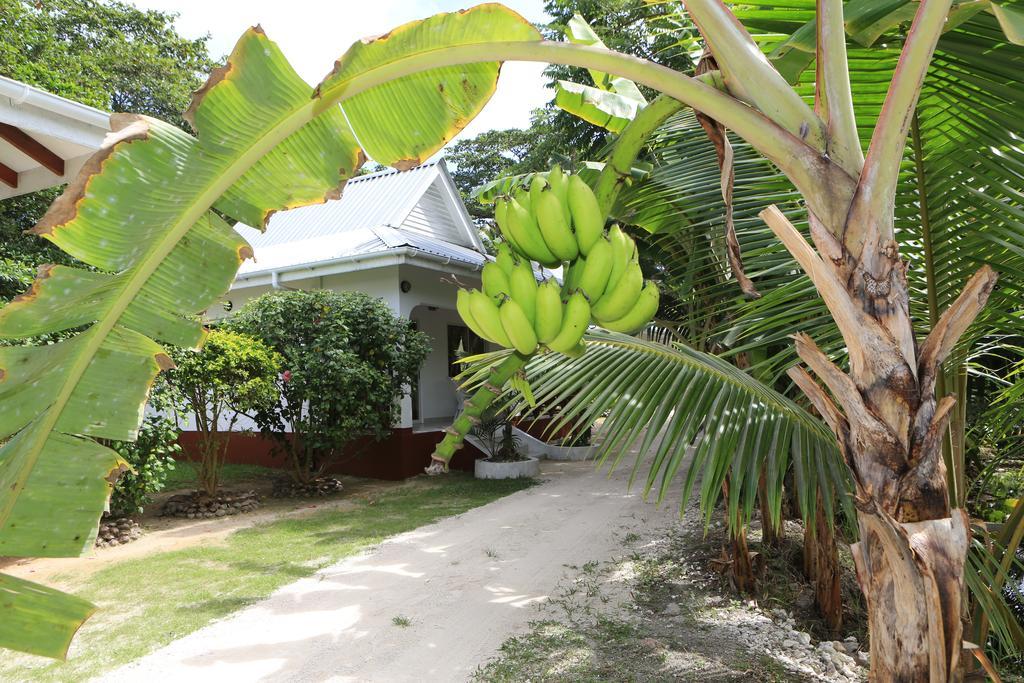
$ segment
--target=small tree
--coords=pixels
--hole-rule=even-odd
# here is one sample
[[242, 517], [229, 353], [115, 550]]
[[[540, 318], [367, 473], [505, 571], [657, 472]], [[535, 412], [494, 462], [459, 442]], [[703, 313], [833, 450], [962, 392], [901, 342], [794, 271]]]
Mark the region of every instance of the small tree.
[[274, 291], [251, 301], [228, 323], [233, 329], [257, 336], [283, 357], [284, 369], [277, 381], [282, 401], [256, 410], [255, 418], [264, 434], [277, 440], [278, 448], [289, 458], [295, 480], [304, 484], [317, 477], [344, 452], [346, 446], [360, 438], [383, 439], [398, 417], [398, 403], [415, 379], [429, 349], [429, 337], [415, 330], [409, 320], [395, 316], [384, 301], [359, 292], [318, 291]]
[[230, 434], [240, 415], [260, 409], [278, 400], [276, 381], [282, 359], [258, 338], [226, 330], [213, 330], [209, 335], [201, 351], [184, 350], [175, 354], [176, 367], [172, 373], [172, 379], [184, 396], [188, 411], [194, 415], [197, 430], [200, 434], [199, 449], [198, 486], [205, 494], [214, 495], [218, 490], [220, 474], [228, 447]]

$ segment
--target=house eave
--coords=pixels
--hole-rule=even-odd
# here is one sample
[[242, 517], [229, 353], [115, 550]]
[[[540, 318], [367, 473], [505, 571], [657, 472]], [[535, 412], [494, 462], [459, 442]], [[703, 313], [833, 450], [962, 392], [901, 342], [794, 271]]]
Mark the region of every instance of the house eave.
[[482, 266], [477, 266], [454, 258], [438, 255], [408, 247], [401, 247], [375, 253], [350, 255], [332, 259], [253, 271], [237, 277], [230, 291], [234, 291], [257, 287], [273, 286], [277, 283], [295, 282], [312, 278], [409, 264], [439, 272], [471, 275], [479, 272]]

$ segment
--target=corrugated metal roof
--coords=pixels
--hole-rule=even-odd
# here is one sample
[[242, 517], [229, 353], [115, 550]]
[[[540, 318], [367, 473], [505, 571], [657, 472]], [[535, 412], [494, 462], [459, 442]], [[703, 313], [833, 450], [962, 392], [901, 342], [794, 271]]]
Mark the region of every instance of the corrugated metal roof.
[[305, 241], [309, 239], [381, 226], [398, 227], [420, 197], [438, 176], [437, 161], [405, 171], [391, 169], [351, 179], [345, 186], [340, 199], [278, 213], [272, 217], [264, 233], [244, 225], [235, 226], [259, 254], [261, 248]]
[[239, 270], [239, 278], [276, 270], [289, 269], [333, 261], [346, 257], [375, 255], [406, 248], [410, 248], [477, 268], [481, 268], [488, 258], [479, 252], [438, 239], [382, 226], [375, 228], [365, 228], [285, 243], [256, 251], [256, 259], [246, 261]]

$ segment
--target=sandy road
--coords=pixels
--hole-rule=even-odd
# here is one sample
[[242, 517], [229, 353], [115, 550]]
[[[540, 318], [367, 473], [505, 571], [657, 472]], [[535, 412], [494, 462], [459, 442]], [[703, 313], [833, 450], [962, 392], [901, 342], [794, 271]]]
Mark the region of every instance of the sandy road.
[[[627, 466], [610, 479], [586, 463], [547, 463], [543, 466], [546, 483], [392, 539], [365, 554], [350, 558], [286, 587], [265, 600], [175, 642], [102, 678], [106, 681], [432, 681], [464, 681], [509, 637], [538, 616], [534, 605], [545, 600], [573, 566], [622, 554], [621, 536], [634, 529], [644, 533], [675, 521], [678, 508], [673, 501], [658, 508], [626, 489]], [[407, 627], [394, 623], [404, 617], [410, 621]]]

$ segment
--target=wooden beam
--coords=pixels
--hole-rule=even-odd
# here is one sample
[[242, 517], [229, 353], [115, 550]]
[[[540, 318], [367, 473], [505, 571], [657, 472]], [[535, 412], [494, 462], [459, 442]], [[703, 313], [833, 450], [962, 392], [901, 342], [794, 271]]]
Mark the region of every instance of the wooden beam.
[[12, 188], [17, 188], [18, 184], [18, 173], [4, 164], [0, 163], [0, 181]]
[[31, 158], [51, 172], [58, 176], [63, 176], [65, 172], [64, 160], [58, 155], [17, 127], [4, 123], [0, 123], [0, 138], [8, 142], [17, 149]]

